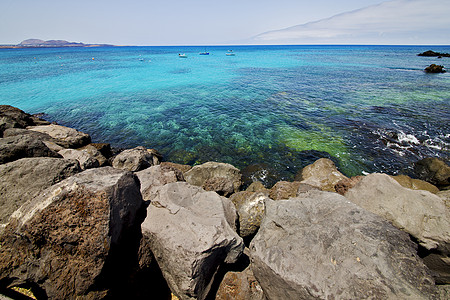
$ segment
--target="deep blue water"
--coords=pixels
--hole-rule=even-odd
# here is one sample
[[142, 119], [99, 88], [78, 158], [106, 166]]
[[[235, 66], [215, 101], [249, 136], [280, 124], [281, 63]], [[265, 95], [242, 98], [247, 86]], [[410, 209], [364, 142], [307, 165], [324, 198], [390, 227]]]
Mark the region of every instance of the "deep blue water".
[[[199, 56], [206, 47], [120, 47], [98, 48], [0, 49], [0, 103], [16, 106], [29, 113], [46, 113], [46, 119], [87, 132], [98, 142], [108, 142], [117, 147], [133, 147], [139, 145], [157, 149], [164, 154], [166, 160], [189, 164], [196, 164], [211, 160], [227, 162], [246, 170], [265, 169], [279, 179], [291, 179], [297, 170], [320, 157], [331, 157], [346, 175], [356, 175], [364, 172], [411, 173], [412, 164], [423, 157], [436, 156], [448, 159], [450, 143], [450, 74], [425, 74], [422, 70], [433, 62], [450, 67], [450, 58], [419, 57], [415, 54], [431, 49], [440, 52], [450, 52], [450, 46], [232, 46], [236, 56], [225, 56], [230, 47], [206, 46], [211, 55]], [[179, 58], [177, 53], [186, 53], [189, 58]]]

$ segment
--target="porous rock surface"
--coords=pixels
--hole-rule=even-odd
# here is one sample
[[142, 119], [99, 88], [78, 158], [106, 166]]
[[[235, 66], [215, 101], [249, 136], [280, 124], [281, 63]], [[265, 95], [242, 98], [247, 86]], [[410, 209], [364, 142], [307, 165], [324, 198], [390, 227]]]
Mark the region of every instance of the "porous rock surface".
[[276, 201], [266, 201], [266, 215], [257, 234], [250, 244], [251, 268], [268, 299], [410, 299], [433, 299], [435, 295], [434, 282], [427, 269], [416, 254], [415, 245], [409, 238], [407, 234], [399, 230], [380, 217], [365, 210], [346, 200], [343, 196], [333, 193], [318, 191], [310, 191], [302, 197]]
[[44, 295], [50, 299], [98, 299], [127, 290], [124, 286], [127, 282], [132, 268], [137, 266], [137, 252], [140, 236], [140, 224], [145, 214], [145, 207], [139, 191], [139, 183], [136, 177], [130, 173], [107, 167], [84, 171], [51, 187], [19, 208], [11, 217], [10, 221], [0, 235], [0, 285], [11, 284], [31, 283], [41, 288]]
[[50, 125], [36, 126], [31, 126], [26, 128], [30, 130], [47, 134], [52, 137], [57, 144], [65, 148], [78, 148], [86, 145], [90, 143], [91, 139], [89, 135], [75, 129], [59, 125], [51, 124]]
[[348, 178], [338, 171], [333, 161], [329, 159], [325, 158], [321, 158], [316, 161], [312, 164], [307, 166], [300, 171], [296, 176], [295, 180], [307, 184], [317, 187], [324, 191], [335, 192], [335, 186], [339, 181]]
[[215, 191], [221, 195], [228, 196], [233, 193], [238, 192], [242, 183], [241, 180], [242, 175], [236, 167], [226, 163], [210, 162], [203, 163], [205, 164], [195, 166], [184, 174], [185, 181], [193, 185], [202, 187], [208, 191]]
[[227, 272], [224, 277], [219, 287], [216, 295], [215, 300], [265, 300], [266, 298], [261, 287], [252, 272], [250, 266], [240, 272], [234, 271]]
[[209, 291], [219, 267], [225, 263], [235, 263], [243, 251], [244, 247], [242, 239], [238, 236], [233, 227], [236, 217], [236, 212], [233, 205], [229, 199], [220, 196], [214, 192], [207, 192], [199, 187], [193, 186], [185, 182], [175, 182], [151, 189], [150, 204], [147, 210], [147, 216], [142, 225], [143, 234], [150, 237], [149, 241], [151, 249], [172, 292], [182, 299], [205, 299]]
[[7, 223], [9, 216], [23, 204], [37, 195], [47, 188], [79, 172], [80, 170], [78, 163], [74, 161], [55, 158], [43, 158], [25, 158], [11, 162], [6, 164], [0, 165], [0, 224]]
[[0, 138], [0, 164], [10, 162], [21, 158], [30, 157], [57, 157], [61, 158], [62, 156], [47, 147], [42, 141], [27, 135], [20, 135], [16, 136], [12, 136], [3, 138]]
[[144, 169], [154, 165], [158, 165], [161, 157], [159, 153], [152, 149], [147, 149], [141, 146], [131, 149], [125, 150], [118, 154], [113, 160], [112, 165], [114, 168], [136, 172]]

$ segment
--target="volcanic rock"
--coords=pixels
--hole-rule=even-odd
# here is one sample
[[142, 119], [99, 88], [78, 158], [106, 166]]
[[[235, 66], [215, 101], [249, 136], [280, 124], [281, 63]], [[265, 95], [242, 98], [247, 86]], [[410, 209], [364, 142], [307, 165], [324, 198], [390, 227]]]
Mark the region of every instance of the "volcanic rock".
[[88, 170], [73, 176], [51, 187], [26, 203], [13, 213], [8, 224], [0, 235], [0, 285], [5, 284], [15, 285], [27, 282], [40, 287], [48, 299], [100, 299], [106, 297], [124, 297], [127, 293], [126, 285], [132, 269], [138, 267], [137, 254], [140, 237], [140, 225], [145, 214], [145, 207], [139, 191], [139, 181], [135, 175], [109, 167]]
[[251, 267], [254, 274], [269, 299], [330, 299], [334, 298], [345, 299], [433, 299], [435, 295], [434, 282], [427, 269], [416, 253], [415, 245], [406, 233], [399, 230], [380, 217], [365, 210], [348, 201], [342, 196], [335, 193], [318, 191], [309, 193], [309, 197], [275, 201], [266, 201], [266, 214], [259, 230], [250, 245]]
[[335, 186], [335, 191], [340, 194], [343, 195], [350, 189], [354, 187], [363, 177], [364, 176], [353, 176], [355, 177], [347, 178], [343, 179], [337, 182]]
[[53, 157], [62, 158], [62, 156], [47, 147], [43, 142], [32, 137], [27, 135], [19, 135], [10, 137], [0, 138], [0, 164], [10, 162], [21, 158], [32, 157]]
[[151, 202], [147, 210], [147, 216], [142, 225], [143, 234], [149, 236], [150, 247], [172, 292], [182, 299], [205, 299], [209, 291], [215, 276], [220, 266], [224, 263], [235, 263], [243, 251], [244, 247], [243, 241], [236, 233], [234, 227], [236, 219], [236, 211], [230, 200], [220, 196], [214, 192], [207, 192], [199, 187], [193, 186], [185, 182], [175, 182], [151, 189], [150, 198]]
[[406, 175], [398, 175], [396, 176], [390, 176], [394, 179], [403, 187], [415, 190], [425, 190], [430, 192], [434, 194], [435, 194], [440, 191], [437, 187], [423, 180], [415, 179], [412, 178]]
[[288, 199], [292, 197], [296, 197], [297, 195], [298, 189], [301, 184], [301, 182], [297, 181], [291, 182], [283, 181], [279, 181], [270, 189], [269, 193], [269, 197], [274, 200]]
[[427, 73], [445, 73], [446, 71], [445, 69], [444, 71], [444, 66], [440, 65], [432, 64], [431, 65], [425, 68], [424, 71]]
[[7, 105], [0, 105], [0, 137], [3, 137], [3, 133], [5, 129], [12, 128], [24, 128], [28, 126], [31, 126], [39, 124], [50, 124], [47, 122], [39, 119], [28, 114], [17, 108]]
[[89, 135], [74, 129], [59, 125], [51, 124], [44, 126], [33, 126], [27, 127], [27, 129], [47, 134], [53, 138], [57, 144], [65, 148], [78, 148], [86, 145], [90, 143], [91, 139]]
[[261, 287], [254, 276], [252, 271], [250, 267], [246, 267], [242, 272], [231, 271], [226, 273], [221, 283], [217, 292], [215, 300], [265, 300], [266, 298]]
[[136, 172], [144, 169], [154, 165], [158, 165], [160, 161], [161, 155], [156, 151], [152, 149], [147, 149], [141, 146], [131, 149], [125, 150], [118, 154], [113, 160], [112, 165], [114, 168]]
[[57, 152], [65, 159], [77, 160], [79, 163], [82, 170], [84, 170], [92, 168], [96, 168], [100, 165], [97, 159], [96, 159], [90, 155], [89, 155], [87, 151], [84, 151], [72, 149], [64, 149]]
[[437, 158], [425, 158], [415, 163], [414, 170], [417, 176], [421, 179], [437, 186], [441, 188], [450, 185], [450, 166], [446, 162], [441, 159]]
[[266, 193], [260, 192], [256, 192], [242, 191], [232, 195], [230, 199], [235, 206], [238, 214], [239, 222], [239, 235], [244, 238], [252, 237], [258, 230], [264, 215], [265, 206], [264, 205], [264, 201], [269, 198]]
[[229, 164], [214, 162], [208, 162], [201, 165], [194, 166], [192, 169], [184, 173], [185, 180], [190, 184], [203, 187], [206, 191], [215, 191], [221, 195], [228, 196], [233, 193], [238, 192], [241, 185], [241, 175], [240, 170]]
[[317, 187], [324, 191], [328, 191], [335, 192], [335, 186], [339, 181], [348, 178], [338, 171], [333, 161], [329, 159], [325, 158], [321, 158], [316, 161], [312, 164], [307, 166], [297, 173], [295, 180], [304, 183]]
[[183, 175], [181, 171], [166, 164], [162, 165], [153, 166], [138, 172], [136, 172], [141, 184], [140, 190], [144, 200], [150, 200], [151, 190], [153, 187], [165, 185], [165, 184], [180, 181], [184, 181]]
[[25, 158], [11, 162], [6, 164], [0, 165], [0, 198], [0, 224], [7, 222], [10, 215], [27, 201], [33, 198], [47, 188], [79, 172], [80, 170], [78, 163], [73, 161], [55, 158], [46, 158]]

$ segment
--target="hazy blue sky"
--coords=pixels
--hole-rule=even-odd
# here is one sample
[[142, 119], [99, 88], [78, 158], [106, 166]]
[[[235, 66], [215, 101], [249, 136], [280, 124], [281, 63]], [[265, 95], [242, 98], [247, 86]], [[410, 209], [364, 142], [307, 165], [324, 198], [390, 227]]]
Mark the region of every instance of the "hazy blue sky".
[[[343, 1], [331, 0], [215, 0], [174, 0], [162, 1], [128, 0], [124, 1], [112, 0], [0, 0], [0, 44], [16, 44], [27, 38], [52, 39], [61, 39], [91, 43], [106, 43], [122, 45], [169, 45], [212, 44], [245, 39], [270, 30], [280, 29], [329, 17], [347, 11], [358, 9], [386, 1], [380, 0], [347, 0]], [[442, 0], [442, 2], [450, 2], [450, 0]]]

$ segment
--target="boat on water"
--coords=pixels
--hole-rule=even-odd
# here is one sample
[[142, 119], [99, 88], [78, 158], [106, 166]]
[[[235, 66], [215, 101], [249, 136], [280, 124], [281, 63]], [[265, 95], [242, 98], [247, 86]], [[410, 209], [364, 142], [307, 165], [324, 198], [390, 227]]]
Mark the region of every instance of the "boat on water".
[[228, 50], [226, 54], [228, 56], [235, 56], [235, 52], [234, 54], [233, 50]]
[[199, 55], [208, 55], [211, 53], [204, 51], [206, 52], [200, 52]]
[[186, 58], [189, 57], [185, 54], [178, 54], [179, 58]]

